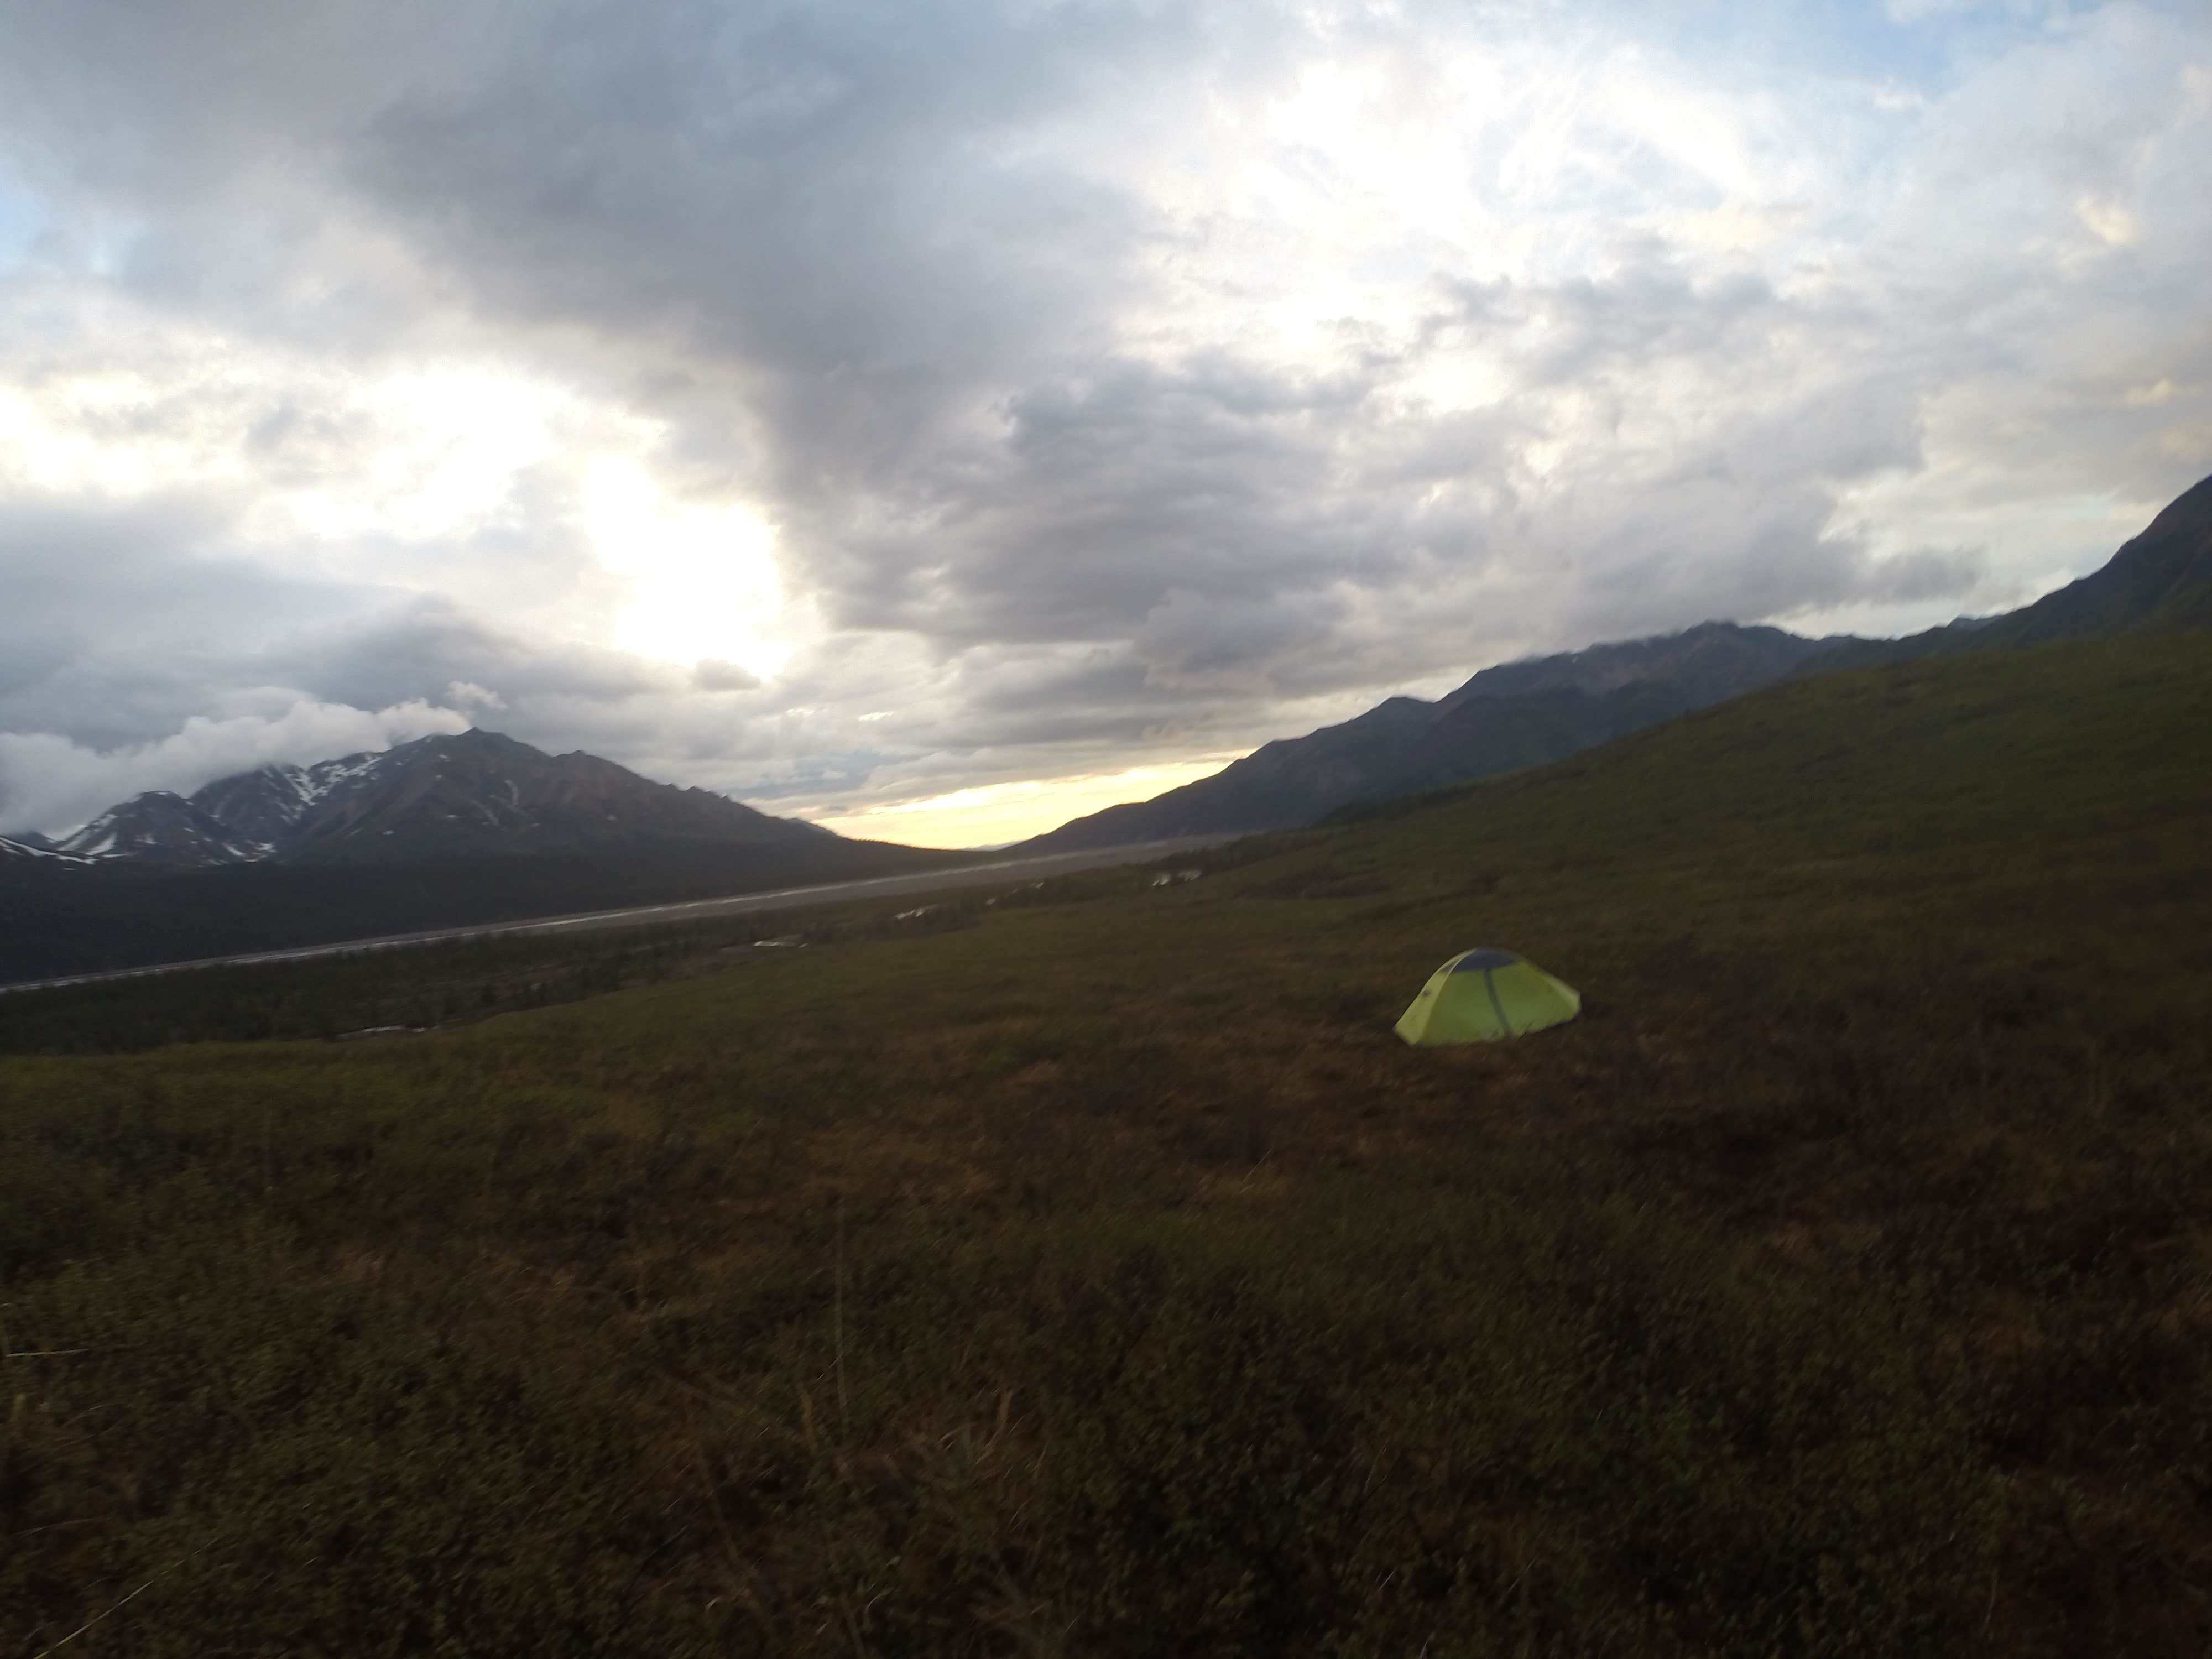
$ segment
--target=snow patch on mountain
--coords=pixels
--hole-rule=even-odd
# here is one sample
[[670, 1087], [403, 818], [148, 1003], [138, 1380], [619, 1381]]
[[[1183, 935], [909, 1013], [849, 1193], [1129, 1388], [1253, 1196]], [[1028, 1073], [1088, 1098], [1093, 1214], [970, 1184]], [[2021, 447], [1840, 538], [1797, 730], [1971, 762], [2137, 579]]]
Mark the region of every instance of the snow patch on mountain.
[[94, 860], [64, 851], [54, 845], [12, 837], [0, 837], [0, 862], [18, 860], [51, 866], [88, 867]]

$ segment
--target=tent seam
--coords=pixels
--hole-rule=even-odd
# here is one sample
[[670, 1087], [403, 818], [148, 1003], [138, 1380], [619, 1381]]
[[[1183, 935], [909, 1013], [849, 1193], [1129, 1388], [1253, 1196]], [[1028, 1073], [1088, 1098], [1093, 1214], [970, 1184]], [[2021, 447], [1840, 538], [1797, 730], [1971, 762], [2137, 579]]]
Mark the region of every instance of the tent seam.
[[1516, 1035], [1504, 1012], [1495, 985], [1495, 969], [1486, 969], [1484, 975], [1486, 988], [1503, 1034], [1509, 1038]]

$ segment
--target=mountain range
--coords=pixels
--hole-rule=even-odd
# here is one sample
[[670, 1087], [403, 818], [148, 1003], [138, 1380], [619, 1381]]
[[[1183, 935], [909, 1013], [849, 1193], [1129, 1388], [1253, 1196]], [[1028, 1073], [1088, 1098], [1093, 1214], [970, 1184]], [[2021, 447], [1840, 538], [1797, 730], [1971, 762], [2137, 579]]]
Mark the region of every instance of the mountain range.
[[1354, 801], [1420, 791], [1554, 759], [1783, 678], [1832, 646], [1775, 629], [1711, 622], [1677, 635], [1607, 645], [1486, 669], [1438, 701], [1393, 696], [1350, 721], [1267, 744], [1213, 775], [1146, 801], [1109, 807], [1025, 842], [1023, 850], [1071, 850], [1174, 836], [1299, 827]]
[[[654, 782], [587, 753], [550, 755], [496, 732], [470, 731], [306, 766], [273, 765], [218, 780], [187, 796], [155, 791], [118, 805], [64, 838], [0, 837], [0, 981], [604, 908], [644, 904], [949, 866], [973, 855], [856, 842], [708, 793]], [[2017, 611], [1893, 641], [1805, 638], [1778, 629], [1712, 622], [1675, 634], [1486, 668], [1437, 701], [1395, 696], [1350, 721], [1265, 745], [1211, 778], [1071, 822], [1013, 850], [1046, 852], [1304, 826], [1347, 807], [1540, 764], [1791, 677], [2095, 635], [2212, 625], [2212, 478], [2182, 495], [2099, 570]]]
[[816, 825], [768, 815], [718, 794], [651, 781], [613, 763], [580, 751], [554, 756], [499, 733], [475, 729], [308, 765], [275, 764], [216, 780], [189, 795], [150, 791], [117, 805], [57, 842], [39, 836], [0, 842], [0, 858], [180, 869], [255, 863], [386, 863], [490, 853], [539, 853], [662, 841], [697, 841], [738, 846], [820, 848], [842, 839]]
[[1679, 633], [1486, 668], [1437, 701], [1395, 696], [1348, 721], [1265, 745], [1217, 773], [1149, 799], [1107, 808], [1022, 843], [1020, 851], [1073, 850], [1198, 834], [1250, 832], [1304, 826], [1355, 803], [1445, 787], [1553, 760], [1790, 677], [2138, 629], [2212, 626], [2212, 477], [2180, 495], [2098, 570], [2010, 614], [1960, 621], [1900, 640], [1811, 639], [1773, 629], [1711, 622]]
[[475, 730], [306, 766], [270, 766], [217, 780], [188, 796], [155, 791], [120, 804], [58, 841], [25, 836], [0, 842], [0, 982], [591, 910], [653, 904], [949, 867], [973, 855], [845, 839], [812, 824], [769, 816], [714, 793], [654, 782], [587, 753], [552, 755], [499, 733]]

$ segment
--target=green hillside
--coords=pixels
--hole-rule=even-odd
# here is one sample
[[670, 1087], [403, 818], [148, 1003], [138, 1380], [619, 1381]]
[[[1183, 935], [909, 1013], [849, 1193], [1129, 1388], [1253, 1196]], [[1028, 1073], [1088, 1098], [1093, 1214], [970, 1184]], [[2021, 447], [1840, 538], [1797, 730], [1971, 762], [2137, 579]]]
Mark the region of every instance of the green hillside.
[[[686, 977], [409, 1037], [0, 1058], [0, 1650], [36, 1654], [96, 1618], [79, 1651], [545, 1654], [2177, 1654], [2212, 1648], [2212, 640], [2188, 633], [1969, 655], [1775, 688], [1550, 767], [1192, 860], [1205, 878], [1156, 889], [1124, 870], [962, 903], [921, 937], [860, 908], [809, 922], [814, 947], [725, 957], [705, 939]], [[1583, 991], [1583, 1020], [1497, 1048], [1412, 1050], [1389, 1025], [1443, 957], [1478, 943], [1517, 948]], [[81, 1048], [93, 1004], [21, 1003]]]

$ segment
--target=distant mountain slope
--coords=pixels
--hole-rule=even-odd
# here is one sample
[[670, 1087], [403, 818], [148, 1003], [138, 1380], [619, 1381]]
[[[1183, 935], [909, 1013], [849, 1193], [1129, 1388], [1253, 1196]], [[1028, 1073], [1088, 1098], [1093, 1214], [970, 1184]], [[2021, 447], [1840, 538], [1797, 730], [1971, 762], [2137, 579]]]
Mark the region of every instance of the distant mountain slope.
[[2007, 648], [2067, 639], [2100, 637], [2175, 628], [2212, 627], [2212, 477], [2180, 495], [2098, 569], [2014, 611], [1891, 641], [1856, 641], [1820, 666], [1844, 668], [1914, 660], [1952, 653]]
[[407, 932], [669, 902], [948, 867], [975, 855], [847, 840], [811, 824], [771, 817], [712, 793], [653, 782], [604, 759], [580, 753], [552, 756], [501, 734], [476, 731], [303, 766], [272, 766], [219, 780], [186, 797], [154, 791], [118, 805], [57, 844], [40, 836], [0, 839], [0, 981]]
[[192, 867], [250, 861], [258, 851], [240, 842], [225, 825], [191, 800], [167, 791], [145, 793], [110, 809], [57, 844], [58, 851], [88, 862], [124, 863], [173, 867]]
[[100, 862], [184, 868], [258, 862], [388, 862], [487, 854], [539, 852], [675, 840], [750, 846], [823, 846], [839, 839], [815, 825], [771, 817], [720, 795], [652, 781], [602, 758], [579, 752], [553, 756], [499, 733], [473, 730], [304, 766], [273, 765], [216, 781], [189, 797], [153, 791], [117, 805], [57, 844], [58, 851]]
[[2206, 478], [2167, 505], [2142, 532], [2128, 542], [2100, 568], [1969, 635], [1977, 648], [2172, 628], [2212, 626], [2212, 477]]
[[91, 861], [62, 852], [52, 846], [43, 836], [21, 837], [0, 837], [0, 876], [12, 870], [27, 871], [49, 869], [59, 866], [85, 866]]
[[1427, 789], [1554, 759], [1785, 678], [1829, 647], [1778, 629], [1714, 623], [1675, 634], [1487, 668], [1434, 703], [1407, 697], [1391, 698], [1354, 720], [1296, 738], [1270, 743], [1214, 775], [1147, 801], [1118, 805], [1073, 822], [1024, 844], [1025, 850], [1070, 849], [1187, 835], [1286, 828], [1308, 823], [1351, 802]]
[[1677, 635], [1615, 644], [1486, 669], [1435, 703], [1395, 697], [1344, 724], [1267, 744], [1217, 774], [1146, 801], [1118, 805], [1075, 820], [1023, 845], [1038, 850], [1084, 848], [1183, 835], [1298, 827], [1352, 804], [1428, 790], [1550, 761], [1783, 678], [1948, 654], [2163, 629], [2212, 626], [2212, 477], [2181, 495], [2099, 570], [2007, 616], [1961, 622], [1900, 640], [1808, 639], [1773, 629], [1709, 623]]

